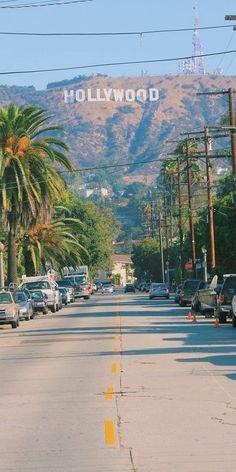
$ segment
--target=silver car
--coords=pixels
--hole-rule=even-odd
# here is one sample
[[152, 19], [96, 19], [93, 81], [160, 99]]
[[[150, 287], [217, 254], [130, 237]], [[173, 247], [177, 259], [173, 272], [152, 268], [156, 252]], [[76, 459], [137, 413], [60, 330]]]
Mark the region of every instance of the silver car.
[[33, 313], [32, 300], [26, 296], [28, 295], [23, 291], [16, 291], [16, 299], [18, 303], [20, 308], [19, 313], [20, 320], [24, 319], [29, 320], [32, 318], [33, 318]]
[[151, 283], [150, 289], [149, 292], [149, 299], [158, 298], [164, 298], [169, 299], [170, 297], [169, 293], [169, 289], [167, 285], [163, 283]]
[[1, 291], [0, 294], [0, 325], [5, 324], [11, 324], [12, 328], [17, 328], [19, 325], [19, 306], [17, 302], [15, 302], [13, 295], [10, 291]]
[[113, 293], [114, 291], [114, 286], [110, 283], [104, 283], [102, 287], [102, 292], [103, 294], [108, 293]]

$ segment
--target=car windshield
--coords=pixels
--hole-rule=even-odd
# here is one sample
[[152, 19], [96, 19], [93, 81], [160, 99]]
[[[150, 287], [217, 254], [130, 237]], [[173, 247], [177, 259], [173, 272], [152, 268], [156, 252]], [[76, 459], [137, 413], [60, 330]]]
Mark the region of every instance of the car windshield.
[[42, 300], [44, 297], [43, 293], [40, 291], [33, 291], [32, 290], [31, 295], [33, 299]]
[[27, 282], [23, 284], [23, 288], [24, 287], [30, 290], [35, 289], [51, 289], [51, 285], [50, 285], [49, 281], [36, 281], [34, 282]]
[[167, 286], [165, 284], [161, 284], [160, 282], [160, 284], [156, 283], [153, 283], [151, 286], [151, 287], [156, 289], [157, 288], [161, 288], [159, 289], [164, 288]]
[[2, 292], [1, 294], [0, 292], [0, 304], [9, 304], [13, 303], [12, 297], [11, 297], [10, 293], [6, 293]]
[[22, 302], [27, 301], [27, 298], [25, 293], [23, 292], [17, 292], [16, 294], [16, 298], [18, 302]]
[[60, 293], [65, 293], [66, 292], [66, 288], [60, 287], [59, 289]]

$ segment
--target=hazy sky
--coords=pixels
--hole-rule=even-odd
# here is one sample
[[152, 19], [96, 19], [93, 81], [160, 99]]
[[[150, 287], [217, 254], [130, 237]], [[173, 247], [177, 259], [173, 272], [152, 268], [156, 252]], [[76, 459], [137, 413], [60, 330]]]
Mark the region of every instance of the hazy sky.
[[[42, 8], [12, 9], [0, 9], [0, 31], [61, 32], [137, 31], [144, 30], [192, 27], [194, 19], [193, 14], [193, 0], [94, 0], [87, 3]], [[142, 38], [138, 37], [60, 37], [31, 37], [1, 36], [1, 59], [0, 72], [4, 71], [71, 66], [108, 62], [152, 59], [190, 55], [193, 51], [192, 40], [192, 32], [147, 35]], [[113, 76], [130, 75], [140, 75], [143, 69], [150, 75], [159, 75], [178, 72], [178, 66], [176, 62], [159, 64], [133, 65], [88, 69], [82, 71], [52, 72], [40, 74], [27, 74], [8, 76], [0, 76], [0, 84], [34, 85], [38, 88], [44, 88], [48, 82], [70, 78], [80, 74], [102, 73]], [[236, 14], [236, 5], [235, 0], [199, 0], [200, 26], [232, 24], [224, 20], [225, 14]], [[236, 49], [236, 31], [230, 28], [220, 30], [204, 31], [200, 33], [205, 53]], [[205, 61], [207, 72], [214, 72], [218, 66], [222, 67], [227, 75], [236, 75], [236, 54], [227, 56], [210, 58]], [[28, 0], [13, 0], [13, 4], [30, 2]], [[4, 1], [0, 0], [0, 8]]]

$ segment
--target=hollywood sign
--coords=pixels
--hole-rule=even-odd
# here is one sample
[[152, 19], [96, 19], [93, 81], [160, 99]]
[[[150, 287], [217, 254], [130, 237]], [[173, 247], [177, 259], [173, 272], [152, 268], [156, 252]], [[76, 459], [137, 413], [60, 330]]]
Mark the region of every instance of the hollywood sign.
[[108, 89], [104, 88], [102, 89], [98, 88], [94, 89], [88, 88], [89, 89], [64, 90], [64, 103], [86, 102], [84, 101], [93, 102], [107, 102], [111, 101], [120, 102], [144, 102], [148, 101], [153, 102], [157, 101], [159, 98], [159, 90], [155, 88], [143, 89], [133, 90], [135, 89], [116, 89], [110, 88]]

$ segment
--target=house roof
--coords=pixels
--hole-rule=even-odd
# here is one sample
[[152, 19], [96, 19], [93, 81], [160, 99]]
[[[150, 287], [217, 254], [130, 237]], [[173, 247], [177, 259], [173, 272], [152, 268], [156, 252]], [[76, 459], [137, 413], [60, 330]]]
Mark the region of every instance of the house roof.
[[128, 255], [122, 254], [124, 255], [120, 254], [113, 254], [111, 257], [113, 263], [119, 263], [128, 264], [132, 264], [132, 261], [130, 256]]

